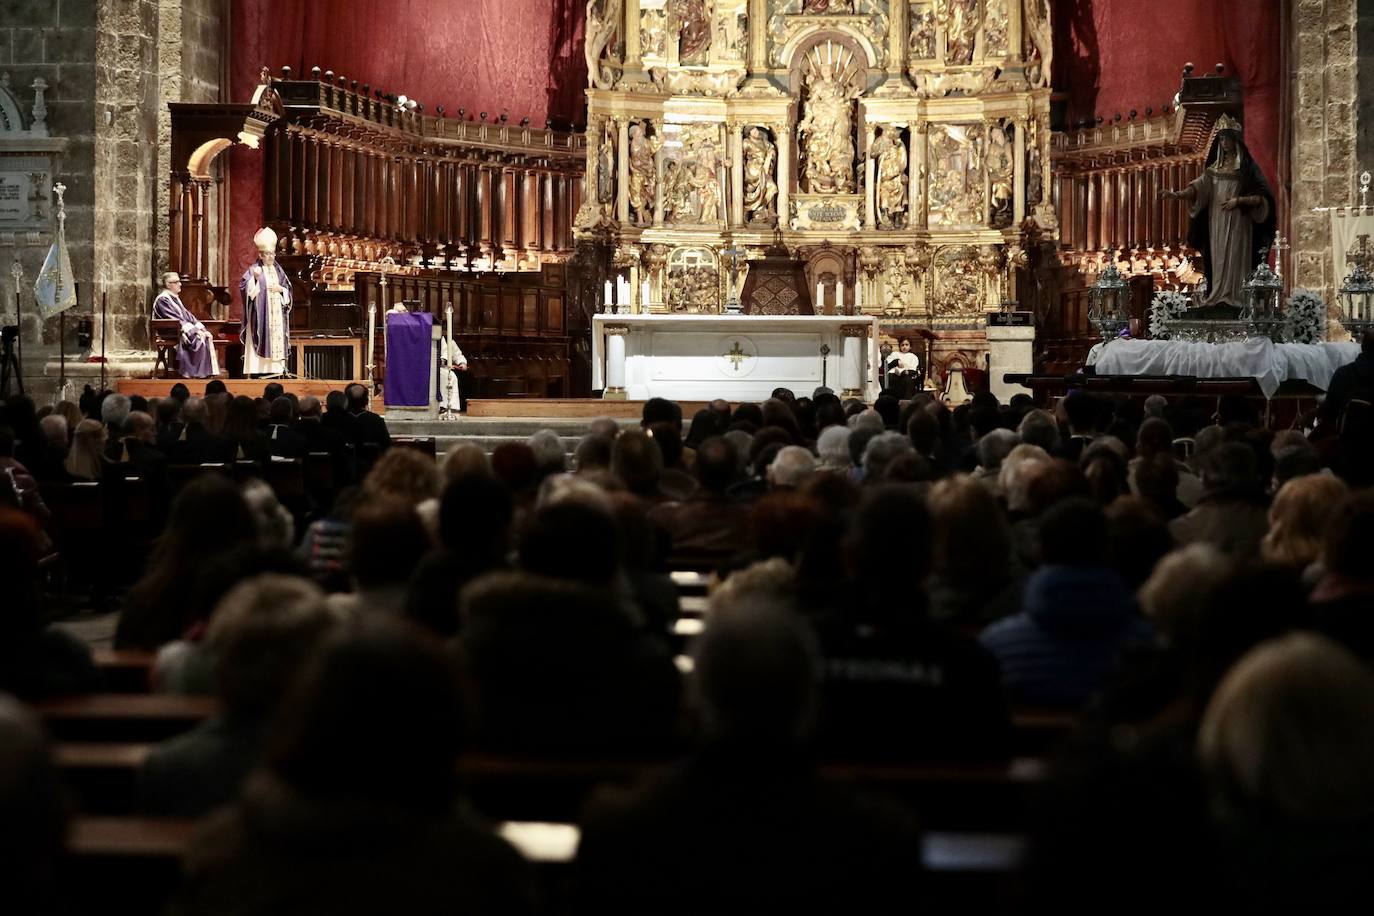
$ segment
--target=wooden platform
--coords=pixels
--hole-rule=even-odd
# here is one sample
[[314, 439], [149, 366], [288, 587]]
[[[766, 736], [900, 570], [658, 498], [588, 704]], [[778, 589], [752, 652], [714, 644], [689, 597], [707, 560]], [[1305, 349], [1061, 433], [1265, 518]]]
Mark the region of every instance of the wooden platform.
[[[360, 384], [368, 384], [357, 380], [283, 379], [276, 380], [262, 379], [219, 379], [232, 396], [261, 397], [265, 386], [275, 380], [282, 385], [284, 390], [294, 393], [299, 397], [312, 395], [323, 400], [330, 391], [341, 390], [356, 380]], [[114, 380], [114, 390], [125, 395], [138, 395], [146, 398], [167, 396], [174, 384], [185, 384], [193, 396], [203, 396], [207, 384], [215, 379], [173, 379], [122, 378]]]

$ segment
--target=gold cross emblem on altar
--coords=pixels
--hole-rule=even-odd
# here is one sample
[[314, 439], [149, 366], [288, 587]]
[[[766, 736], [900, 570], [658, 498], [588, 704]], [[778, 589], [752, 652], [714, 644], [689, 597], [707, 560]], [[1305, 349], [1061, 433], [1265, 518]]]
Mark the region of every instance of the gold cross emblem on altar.
[[731, 361], [737, 373], [743, 360], [750, 358], [751, 355], [743, 350], [738, 340], [736, 340], [732, 349], [723, 355], [723, 358]]

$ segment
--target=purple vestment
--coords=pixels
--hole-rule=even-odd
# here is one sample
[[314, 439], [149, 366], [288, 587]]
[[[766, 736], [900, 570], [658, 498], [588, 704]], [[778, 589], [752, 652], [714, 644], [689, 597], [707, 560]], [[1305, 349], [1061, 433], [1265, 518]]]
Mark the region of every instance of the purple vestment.
[[[267, 293], [264, 280], [260, 281], [257, 296], [248, 296], [248, 288], [254, 270], [263, 266], [260, 259], [245, 271], [241, 279], [240, 290], [244, 306], [245, 338], [252, 341], [254, 350], [259, 357], [271, 358], [270, 344], [267, 335], [269, 324], [266, 310], [267, 302]], [[281, 286], [284, 310], [282, 325], [283, 336], [289, 333], [289, 321], [286, 316], [292, 303], [290, 279], [279, 263], [274, 262], [273, 266], [277, 275], [277, 283]], [[283, 338], [280, 355], [284, 358], [289, 352], [288, 342]]]
[[212, 377], [215, 373], [213, 359], [213, 346], [200, 333], [206, 329], [201, 323], [184, 305], [179, 298], [165, 289], [156, 299], [153, 306], [153, 318], [158, 319], [174, 319], [181, 322], [182, 330], [177, 351], [177, 370], [181, 376], [191, 378]]

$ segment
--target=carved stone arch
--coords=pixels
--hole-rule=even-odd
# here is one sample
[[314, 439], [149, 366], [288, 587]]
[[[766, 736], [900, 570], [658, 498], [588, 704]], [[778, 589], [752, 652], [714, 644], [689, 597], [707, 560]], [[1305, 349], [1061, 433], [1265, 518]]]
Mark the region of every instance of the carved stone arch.
[[870, 70], [877, 69], [877, 50], [866, 36], [843, 29], [817, 27], [797, 33], [784, 47], [781, 56], [782, 65], [789, 71], [789, 91], [794, 97], [801, 93], [803, 80], [802, 65], [811, 49], [817, 45], [829, 42], [845, 47], [853, 54], [859, 66], [852, 79], [867, 90]]
[[[834, 306], [834, 313], [839, 314], [844, 312], [843, 303], [844, 289], [852, 280], [852, 270], [843, 252], [837, 248], [822, 246], [812, 250], [807, 258], [806, 269], [808, 289], [814, 291], [819, 283], [825, 283], [827, 302]], [[814, 302], [813, 306], [816, 314], [821, 314], [825, 312], [821, 302]]]
[[7, 133], [16, 133], [25, 131], [26, 120], [23, 115], [17, 98], [11, 92], [7, 79], [0, 83], [0, 134]]

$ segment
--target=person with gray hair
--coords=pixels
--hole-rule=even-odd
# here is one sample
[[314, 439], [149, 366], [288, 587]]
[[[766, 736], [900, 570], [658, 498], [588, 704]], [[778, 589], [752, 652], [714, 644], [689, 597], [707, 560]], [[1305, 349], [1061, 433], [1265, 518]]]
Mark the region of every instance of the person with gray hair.
[[756, 591], [746, 591], [713, 610], [693, 651], [694, 665], [688, 689], [703, 722], [704, 746], [688, 760], [632, 793], [601, 794], [587, 807], [575, 864], [577, 903], [587, 911], [636, 913], [785, 912], [888, 912], [910, 899], [909, 862], [919, 861], [919, 838], [913, 824], [901, 815], [861, 802], [848, 788], [825, 781], [804, 749], [816, 715], [821, 664], [816, 638], [794, 606]]
[[183, 682], [183, 687], [210, 682], [221, 703], [219, 713], [188, 732], [155, 746], [142, 767], [140, 783], [144, 812], [155, 815], [197, 817], [231, 800], [260, 755], [274, 712], [298, 670], [338, 622], [327, 608], [324, 592], [304, 578], [265, 573], [240, 583], [227, 593], [215, 608], [204, 643], [172, 643], [158, 655], [161, 676]]
[[1147, 418], [1163, 418], [1165, 412], [1168, 406], [1168, 400], [1163, 395], [1155, 394], [1147, 397], [1143, 404], [1144, 416]]
[[1045, 410], [1032, 410], [1023, 417], [1017, 429], [1021, 443], [1038, 446], [1051, 455], [1056, 454], [1060, 448], [1061, 440], [1058, 424], [1053, 414]]
[[908, 438], [897, 432], [883, 432], [869, 440], [864, 450], [862, 459], [863, 479], [865, 483], [877, 483], [882, 481], [888, 465], [895, 459], [913, 450]]
[[767, 479], [770, 490], [789, 489], [799, 489], [816, 470], [816, 459], [808, 449], [793, 445], [782, 448], [767, 469]]
[[820, 461], [816, 470], [843, 473], [847, 474], [853, 468], [853, 462], [849, 447], [852, 432], [847, 426], [828, 426], [821, 431], [817, 441], [817, 449]]
[[972, 473], [972, 477], [992, 492], [996, 493], [1001, 466], [1007, 455], [1020, 444], [1020, 438], [1018, 434], [1009, 430], [998, 428], [987, 433], [976, 443], [976, 450], [978, 465]]
[[567, 468], [565, 448], [557, 432], [546, 428], [538, 430], [529, 436], [526, 443], [534, 453], [538, 476], [542, 479], [552, 475], [566, 472]]
[[107, 428], [113, 440], [122, 434], [124, 423], [131, 410], [131, 402], [128, 396], [116, 392], [107, 395], [100, 404], [101, 419]]

